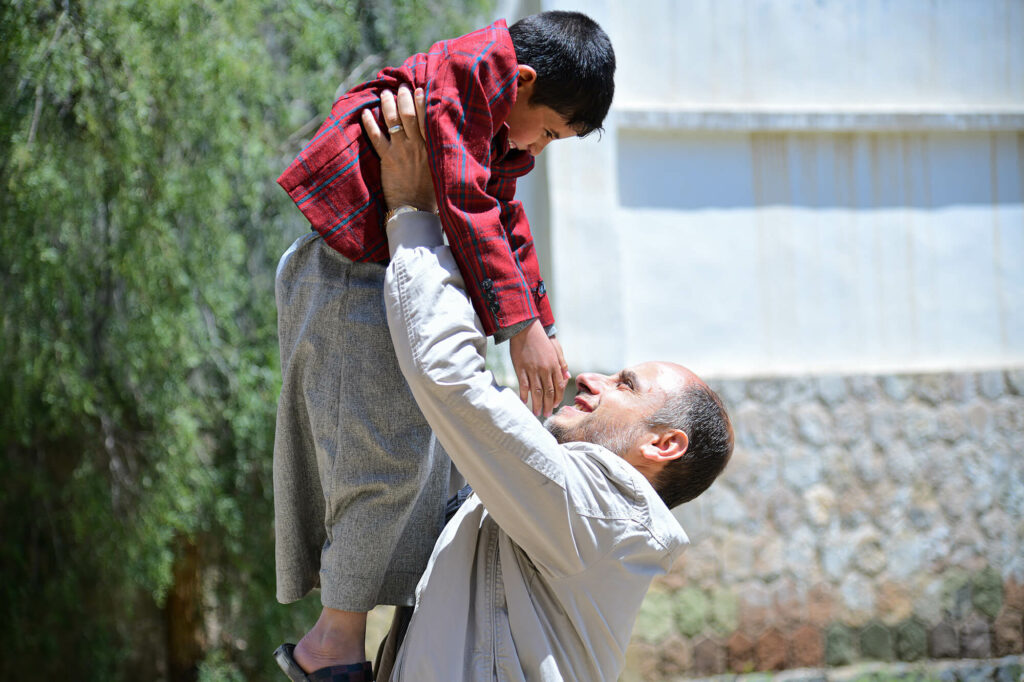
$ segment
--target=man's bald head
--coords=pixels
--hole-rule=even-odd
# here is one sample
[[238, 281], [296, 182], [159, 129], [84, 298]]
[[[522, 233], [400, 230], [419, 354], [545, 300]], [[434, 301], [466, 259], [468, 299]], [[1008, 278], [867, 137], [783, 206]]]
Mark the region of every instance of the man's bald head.
[[590, 373], [579, 374], [576, 381], [578, 392], [573, 405], [564, 407], [545, 423], [560, 442], [583, 441], [599, 444], [618, 454], [644, 474], [669, 508], [691, 500], [705, 490], [723, 470], [731, 455], [733, 444], [733, 433], [727, 413], [720, 399], [697, 375], [681, 365], [664, 362], [650, 362], [625, 369], [612, 376]]

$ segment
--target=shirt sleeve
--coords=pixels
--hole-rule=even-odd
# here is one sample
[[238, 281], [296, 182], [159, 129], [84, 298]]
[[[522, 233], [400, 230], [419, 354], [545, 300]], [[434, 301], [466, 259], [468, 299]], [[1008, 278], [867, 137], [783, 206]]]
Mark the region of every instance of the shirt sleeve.
[[[554, 577], [576, 574], [609, 551], [600, 547], [592, 519], [577, 512], [568, 491], [592, 484], [584, 468], [543, 427], [510, 389], [497, 387], [483, 360], [486, 341], [464, 291], [463, 279], [448, 247], [443, 246], [435, 217], [421, 212], [399, 215], [387, 228], [392, 257], [385, 278], [385, 298], [388, 320], [398, 360], [419, 407], [445, 449], [499, 525], [536, 563]], [[598, 487], [604, 483], [595, 477]]]
[[516, 182], [504, 178], [492, 183], [491, 166], [492, 140], [503, 123], [515, 85], [516, 70], [500, 73], [488, 58], [470, 59], [470, 55], [452, 54], [438, 70], [427, 91], [427, 143], [440, 217], [455, 259], [465, 279], [466, 289], [487, 334], [532, 318], [540, 318], [545, 325], [554, 323], [539, 277], [528, 223], [519, 203], [511, 200]]

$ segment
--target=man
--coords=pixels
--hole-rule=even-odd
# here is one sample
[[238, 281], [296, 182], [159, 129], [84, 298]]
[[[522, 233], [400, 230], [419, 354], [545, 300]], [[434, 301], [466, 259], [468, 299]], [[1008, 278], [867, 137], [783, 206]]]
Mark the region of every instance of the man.
[[[401, 368], [429, 424], [474, 492], [443, 530], [417, 589], [416, 609], [396, 661], [391, 680], [615, 680], [619, 675], [637, 611], [653, 577], [668, 570], [688, 540], [669, 508], [699, 495], [723, 469], [732, 452], [733, 436], [728, 417], [718, 397], [693, 372], [673, 363], [644, 363], [613, 375], [580, 374], [575, 403], [558, 411], [542, 426], [513, 391], [496, 386], [484, 363], [485, 339], [449, 249], [443, 245], [437, 218], [428, 211], [407, 210], [387, 224], [391, 260], [384, 283], [388, 321]], [[400, 90], [397, 106], [381, 107], [387, 127], [400, 126], [388, 141], [370, 118], [363, 121], [381, 158], [385, 198], [389, 207], [430, 205], [433, 194], [422, 151], [423, 100]]]

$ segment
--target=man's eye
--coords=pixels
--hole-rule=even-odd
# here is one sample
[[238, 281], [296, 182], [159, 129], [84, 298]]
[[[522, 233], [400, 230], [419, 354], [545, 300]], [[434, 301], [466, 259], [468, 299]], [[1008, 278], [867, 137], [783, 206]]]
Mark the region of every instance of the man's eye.
[[554, 135], [550, 130], [546, 130], [546, 136], [550, 139], [554, 139]]

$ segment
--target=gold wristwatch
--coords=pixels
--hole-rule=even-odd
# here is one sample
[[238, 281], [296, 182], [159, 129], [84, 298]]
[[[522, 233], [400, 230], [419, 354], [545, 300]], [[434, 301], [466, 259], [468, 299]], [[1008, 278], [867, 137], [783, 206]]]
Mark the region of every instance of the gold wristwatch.
[[[410, 212], [417, 212], [419, 211], [428, 212], [422, 209], [409, 205], [401, 205], [387, 211], [385, 218], [385, 226], [394, 218], [399, 215]], [[438, 215], [438, 211], [433, 211], [434, 215]]]

